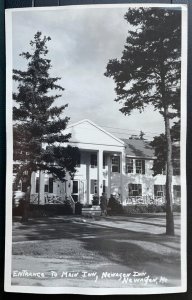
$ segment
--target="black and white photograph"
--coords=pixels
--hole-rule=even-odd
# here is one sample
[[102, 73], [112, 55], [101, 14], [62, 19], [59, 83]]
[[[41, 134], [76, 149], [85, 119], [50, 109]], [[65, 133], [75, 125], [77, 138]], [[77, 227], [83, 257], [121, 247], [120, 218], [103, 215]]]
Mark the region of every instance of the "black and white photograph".
[[80, 5], [60, 7], [6, 9], [6, 123], [7, 135], [6, 204], [5, 291], [13, 292], [53, 294], [66, 293], [103, 295], [110, 294], [146, 294], [177, 293], [186, 291], [186, 102], [187, 46], [187, 9], [186, 5], [146, 4], [108, 4], [104, 5]]

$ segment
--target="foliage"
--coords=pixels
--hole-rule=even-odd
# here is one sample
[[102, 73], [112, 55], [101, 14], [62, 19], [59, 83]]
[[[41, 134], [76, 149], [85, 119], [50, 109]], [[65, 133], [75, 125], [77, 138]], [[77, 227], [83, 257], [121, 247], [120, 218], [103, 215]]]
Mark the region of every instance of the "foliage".
[[[155, 136], [153, 140], [150, 144], [153, 148], [155, 151], [155, 155], [157, 159], [154, 160], [152, 169], [153, 171], [153, 175], [155, 176], [159, 174], [163, 174], [161, 173], [166, 170], [166, 159], [167, 155], [166, 138], [165, 134], [160, 134], [159, 136]], [[179, 142], [180, 138], [180, 121], [176, 122], [175, 122], [171, 129], [172, 145], [172, 156], [173, 168], [176, 161], [177, 160], [179, 160], [180, 154], [180, 146]]]
[[98, 195], [95, 195], [93, 196], [92, 205], [99, 205], [99, 196]]
[[[114, 79], [116, 85], [115, 89], [117, 97], [115, 101], [120, 102], [122, 106], [120, 110], [123, 114], [128, 115], [136, 109], [142, 112], [147, 105], [153, 105], [154, 109], [159, 111], [164, 118], [165, 128], [166, 151], [164, 159], [166, 163], [166, 208], [167, 212], [166, 225], [166, 233], [174, 236], [174, 224], [172, 206], [172, 176], [173, 172], [172, 161], [172, 144], [170, 128], [170, 120], [180, 116], [180, 91], [181, 69], [181, 10], [177, 8], [168, 9], [164, 8], [130, 8], [125, 15], [125, 19], [133, 29], [129, 30], [121, 60], [113, 59], [109, 61], [105, 75]], [[161, 136], [156, 139], [158, 143], [165, 137]], [[163, 162], [161, 161], [158, 167], [162, 167]], [[165, 152], [161, 152], [163, 157]]]
[[[165, 204], [159, 205], [154, 204], [144, 205], [139, 204], [137, 205], [128, 205], [123, 207], [123, 210], [124, 214], [132, 215], [132, 214], [149, 213], [164, 213], [166, 212], [166, 208]], [[180, 206], [181, 205], [173, 204], [173, 212], [180, 212]]]
[[13, 158], [16, 162], [17, 180], [22, 179], [27, 173], [30, 182], [30, 174], [34, 171], [41, 170], [45, 170], [61, 180], [64, 180], [66, 169], [72, 174], [75, 172], [75, 166], [77, 162], [78, 150], [77, 148], [63, 146], [68, 141], [71, 134], [62, 134], [68, 123], [69, 118], [63, 115], [64, 111], [67, 107], [67, 103], [59, 107], [54, 104], [56, 100], [62, 96], [59, 92], [54, 95], [54, 91], [64, 92], [64, 88], [57, 84], [59, 77], [50, 77], [51, 61], [45, 57], [48, 55], [47, 43], [52, 39], [50, 37], [42, 36], [41, 32], [37, 32], [34, 37], [34, 40], [30, 42], [31, 52], [24, 52], [20, 54], [27, 62], [27, 69], [24, 71], [13, 69], [13, 79], [18, 83], [17, 92], [13, 93], [13, 97], [14, 103], [13, 112], [14, 128], [13, 126], [14, 148]]
[[122, 213], [123, 209], [121, 203], [114, 197], [110, 197], [109, 200], [107, 208], [108, 208], [108, 212], [109, 214], [113, 214]]
[[75, 214], [77, 215], [81, 215], [82, 214], [82, 210], [83, 206], [80, 202], [76, 202], [75, 205]]
[[164, 115], [164, 106], [166, 105], [173, 110], [169, 113], [169, 117], [172, 118], [178, 116], [180, 108], [180, 76], [181, 36], [181, 12], [177, 9], [146, 8], [134, 9], [130, 8], [126, 14], [125, 18], [129, 24], [135, 28], [135, 30], [129, 30], [128, 35], [121, 60], [113, 59], [109, 61], [105, 75], [114, 79], [116, 86], [115, 90], [117, 95], [116, 101], [122, 104], [120, 111], [126, 115], [131, 113], [132, 109], [136, 109], [143, 111], [146, 105], [151, 104]]

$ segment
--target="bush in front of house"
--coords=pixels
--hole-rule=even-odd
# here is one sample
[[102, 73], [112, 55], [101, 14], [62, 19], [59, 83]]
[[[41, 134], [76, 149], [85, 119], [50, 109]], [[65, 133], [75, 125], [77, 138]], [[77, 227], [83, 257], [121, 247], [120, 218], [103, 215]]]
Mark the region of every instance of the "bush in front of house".
[[92, 205], [94, 206], [98, 206], [99, 204], [99, 197], [96, 195], [93, 196]]
[[71, 205], [70, 201], [67, 201], [63, 204], [54, 204], [36, 205], [30, 204], [30, 208], [29, 215], [31, 217], [43, 217], [47, 216], [49, 217], [57, 215], [72, 215], [73, 213], [73, 209]]
[[[165, 204], [159, 205], [153, 204], [145, 205], [141, 204], [138, 204], [134, 205], [128, 205], [123, 207], [124, 214], [129, 214], [129, 215], [133, 214], [146, 213], [165, 213], [166, 211], [166, 206]], [[180, 205], [177, 204], [173, 204], [173, 212], [180, 212]]]
[[111, 198], [108, 203], [107, 210], [109, 215], [122, 214], [124, 213], [122, 204], [115, 198]]
[[77, 215], [81, 215], [82, 213], [82, 209], [83, 205], [79, 202], [76, 202], [75, 205], [75, 214]]
[[179, 212], [180, 214], [181, 210], [181, 205], [177, 204], [173, 204], [173, 212]]

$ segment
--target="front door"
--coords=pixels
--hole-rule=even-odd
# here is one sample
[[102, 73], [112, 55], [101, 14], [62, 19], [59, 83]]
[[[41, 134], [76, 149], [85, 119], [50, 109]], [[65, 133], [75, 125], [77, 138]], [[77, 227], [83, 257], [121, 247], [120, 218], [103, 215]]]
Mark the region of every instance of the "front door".
[[75, 202], [80, 201], [78, 202], [85, 203], [86, 199], [86, 181], [84, 180], [73, 180], [72, 195], [73, 198]]

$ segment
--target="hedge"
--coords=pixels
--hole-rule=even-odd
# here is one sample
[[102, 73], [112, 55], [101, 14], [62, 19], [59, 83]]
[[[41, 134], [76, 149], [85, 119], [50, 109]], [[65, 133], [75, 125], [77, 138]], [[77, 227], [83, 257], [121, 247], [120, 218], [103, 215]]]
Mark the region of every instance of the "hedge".
[[[157, 205], [153, 204], [145, 205], [139, 204], [137, 205], [132, 205], [124, 206], [123, 209], [124, 214], [129, 214], [146, 213], [159, 213], [166, 212], [166, 208], [165, 204], [163, 205]], [[173, 204], [173, 212], [180, 212], [180, 205]]]

